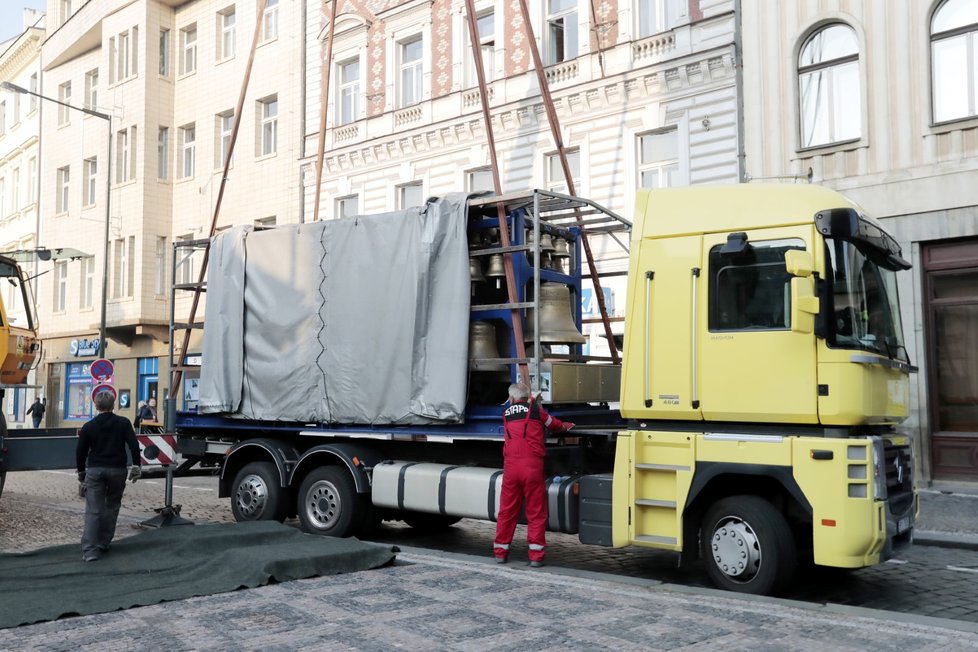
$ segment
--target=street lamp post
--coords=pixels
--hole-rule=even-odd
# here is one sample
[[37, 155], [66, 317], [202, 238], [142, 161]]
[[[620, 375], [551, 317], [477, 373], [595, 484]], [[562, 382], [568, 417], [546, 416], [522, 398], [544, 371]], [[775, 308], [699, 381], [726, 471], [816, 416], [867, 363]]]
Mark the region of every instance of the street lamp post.
[[104, 236], [104, 251], [99, 336], [98, 357], [103, 358], [105, 354], [106, 338], [106, 326], [108, 275], [110, 236], [110, 207], [111, 185], [112, 147], [112, 120], [110, 115], [91, 109], [75, 106], [61, 101], [29, 90], [7, 81], [3, 81], [0, 86], [4, 90], [29, 95], [105, 120], [107, 125], [106, 202]]

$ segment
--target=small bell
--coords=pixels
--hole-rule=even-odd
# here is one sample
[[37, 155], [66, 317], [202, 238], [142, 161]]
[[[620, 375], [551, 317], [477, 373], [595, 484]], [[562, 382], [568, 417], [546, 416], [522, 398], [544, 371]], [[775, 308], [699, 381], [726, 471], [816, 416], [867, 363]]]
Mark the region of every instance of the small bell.
[[496, 289], [500, 289], [500, 279], [505, 276], [505, 271], [503, 254], [491, 254], [486, 275], [487, 277], [496, 279]]

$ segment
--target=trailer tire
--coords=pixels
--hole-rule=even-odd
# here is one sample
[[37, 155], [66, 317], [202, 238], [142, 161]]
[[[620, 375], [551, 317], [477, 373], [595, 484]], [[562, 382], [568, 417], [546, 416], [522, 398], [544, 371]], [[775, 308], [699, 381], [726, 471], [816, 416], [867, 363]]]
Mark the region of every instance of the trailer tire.
[[420, 531], [429, 532], [435, 532], [444, 530], [458, 523], [461, 519], [460, 517], [422, 512], [402, 512], [401, 519], [411, 527]]
[[231, 499], [232, 514], [237, 522], [254, 521], [283, 521], [286, 515], [287, 503], [287, 491], [280, 486], [278, 471], [272, 462], [263, 461], [249, 463], [242, 468], [235, 477]]
[[357, 493], [354, 480], [346, 469], [336, 466], [328, 466], [318, 468], [309, 473], [300, 485], [297, 503], [297, 514], [303, 530], [308, 533], [336, 537], [345, 537], [359, 534], [371, 507], [367, 497]]
[[731, 591], [761, 595], [777, 594], [791, 580], [796, 564], [795, 543], [788, 523], [783, 515], [768, 501], [752, 494], [722, 498], [708, 509], [704, 518], [700, 535], [701, 551], [710, 579], [720, 588]]

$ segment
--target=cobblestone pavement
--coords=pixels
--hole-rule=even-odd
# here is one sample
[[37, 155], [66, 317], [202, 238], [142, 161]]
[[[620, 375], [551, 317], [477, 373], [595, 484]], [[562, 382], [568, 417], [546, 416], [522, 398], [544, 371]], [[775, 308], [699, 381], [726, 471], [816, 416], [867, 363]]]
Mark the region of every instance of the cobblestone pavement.
[[[846, 605], [898, 612], [894, 617], [931, 616], [978, 624], [978, 551], [915, 545], [896, 559], [873, 568], [854, 571], [801, 570], [786, 597], [812, 604]], [[10, 473], [4, 495], [0, 502], [0, 551], [14, 551], [77, 541], [81, 531], [83, 503], [75, 494], [74, 474], [62, 472]], [[638, 548], [614, 549], [582, 546], [573, 535], [548, 534], [548, 562], [552, 571], [608, 573], [623, 578], [662, 582], [703, 590], [710, 585], [702, 569], [676, 569], [675, 555]], [[385, 524], [374, 540], [431, 551], [487, 557], [491, 548], [493, 524], [467, 520], [441, 533], [423, 533], [399, 524]], [[227, 500], [217, 498], [216, 479], [208, 476], [179, 478], [175, 481], [174, 502], [184, 504], [183, 515], [200, 523], [232, 520]], [[973, 533], [978, 526], [973, 510], [978, 510], [978, 497], [969, 494], [925, 492], [922, 496], [924, 518], [920, 523], [929, 527], [940, 525], [951, 531]], [[152, 509], [162, 504], [163, 478], [145, 479], [127, 487], [117, 537], [135, 533], [134, 525], [152, 515]], [[525, 556], [525, 547], [514, 548], [513, 559]], [[516, 542], [525, 541], [525, 528], [518, 528]]]

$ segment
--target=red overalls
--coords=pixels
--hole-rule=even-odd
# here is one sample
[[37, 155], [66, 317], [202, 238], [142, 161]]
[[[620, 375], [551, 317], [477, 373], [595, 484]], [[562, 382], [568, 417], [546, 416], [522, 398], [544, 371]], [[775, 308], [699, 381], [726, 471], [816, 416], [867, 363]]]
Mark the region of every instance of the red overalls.
[[545, 554], [545, 534], [547, 527], [547, 504], [544, 473], [545, 439], [546, 430], [559, 431], [564, 429], [564, 423], [547, 413], [544, 409], [531, 401], [515, 401], [504, 411], [503, 418], [505, 426], [504, 443], [504, 473], [494, 547], [494, 556], [499, 559], [506, 559], [517, 523], [520, 508], [525, 498], [526, 504], [525, 510], [528, 526], [529, 560], [542, 562]]

